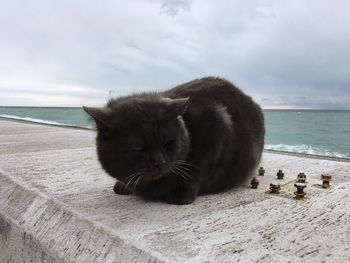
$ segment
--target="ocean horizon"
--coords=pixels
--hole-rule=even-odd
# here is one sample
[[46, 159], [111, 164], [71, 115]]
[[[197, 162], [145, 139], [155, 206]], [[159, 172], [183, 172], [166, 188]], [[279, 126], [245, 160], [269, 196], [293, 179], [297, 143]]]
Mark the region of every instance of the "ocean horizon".
[[[265, 149], [307, 154], [311, 154], [335, 157], [350, 158], [350, 110], [298, 109], [263, 109], [265, 120], [266, 133], [265, 138]], [[0, 106], [0, 116], [10, 118], [50, 124], [75, 126], [87, 128], [94, 128], [94, 123], [84, 111], [81, 107], [38, 107], [16, 106]]]

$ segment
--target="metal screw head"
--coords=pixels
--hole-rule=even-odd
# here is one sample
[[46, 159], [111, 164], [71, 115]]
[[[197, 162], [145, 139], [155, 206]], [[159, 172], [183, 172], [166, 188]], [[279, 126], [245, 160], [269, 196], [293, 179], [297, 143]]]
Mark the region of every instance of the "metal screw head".
[[328, 188], [330, 187], [331, 175], [322, 175], [322, 181], [323, 179], [322, 187], [324, 188]]
[[251, 184], [252, 188], [256, 189], [257, 187], [258, 189], [259, 182], [257, 178], [255, 177], [253, 177], [251, 181]]
[[259, 176], [264, 176], [265, 171], [263, 167], [260, 167], [258, 171]]
[[306, 188], [306, 184], [302, 183], [295, 183], [294, 185], [297, 189], [296, 193], [295, 191], [294, 193], [297, 199], [298, 198], [302, 198], [307, 194], [304, 192], [304, 188]]
[[281, 171], [283, 170], [278, 170], [277, 175], [276, 173], [277, 179], [283, 179], [284, 175], [285, 174]]
[[297, 177], [299, 183], [305, 183], [306, 181], [306, 174], [304, 173], [299, 173]]
[[279, 193], [280, 189], [281, 189], [281, 185], [278, 183], [270, 183], [270, 189], [271, 193]]
[[321, 175], [322, 179], [323, 180], [330, 181], [332, 178], [332, 176], [330, 175]]

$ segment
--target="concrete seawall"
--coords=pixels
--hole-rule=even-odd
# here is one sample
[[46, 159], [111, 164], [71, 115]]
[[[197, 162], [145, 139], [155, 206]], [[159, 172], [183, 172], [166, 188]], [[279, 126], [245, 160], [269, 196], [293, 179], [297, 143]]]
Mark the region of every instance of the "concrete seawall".
[[[213, 262], [272, 262], [292, 261], [297, 262], [350, 262], [350, 163], [343, 160], [330, 160], [265, 152], [262, 162], [267, 174], [259, 177], [260, 185], [258, 189], [252, 189], [247, 185], [223, 194], [199, 197], [194, 204], [186, 206], [175, 206], [159, 203], [145, 202], [133, 196], [118, 196], [113, 193], [114, 180], [104, 173], [96, 158], [94, 142], [95, 132], [87, 130], [27, 123], [0, 119], [0, 262]], [[299, 172], [307, 173], [307, 196], [302, 200], [295, 200], [294, 195], [294, 180]], [[281, 193], [277, 195], [269, 194], [267, 190], [278, 169], [283, 169], [285, 176]], [[321, 187], [320, 174], [329, 174], [333, 176], [332, 187], [326, 190]]]

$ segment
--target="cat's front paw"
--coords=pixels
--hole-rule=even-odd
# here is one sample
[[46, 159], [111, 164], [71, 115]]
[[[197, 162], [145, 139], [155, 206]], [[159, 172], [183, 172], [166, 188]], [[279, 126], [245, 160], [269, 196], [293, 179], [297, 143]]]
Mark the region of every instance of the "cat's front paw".
[[115, 184], [113, 189], [116, 194], [124, 195], [128, 195], [132, 193], [126, 188], [124, 184], [118, 181]]
[[182, 205], [187, 205], [193, 203], [195, 199], [195, 196], [191, 193], [184, 192], [181, 192], [177, 193], [173, 193], [166, 196], [164, 201], [169, 204]]

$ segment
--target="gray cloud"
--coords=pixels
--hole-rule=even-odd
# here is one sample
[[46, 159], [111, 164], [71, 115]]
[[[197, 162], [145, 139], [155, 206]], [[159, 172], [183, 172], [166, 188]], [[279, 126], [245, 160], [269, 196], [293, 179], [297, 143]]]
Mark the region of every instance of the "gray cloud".
[[176, 16], [181, 9], [187, 11], [189, 11], [190, 7], [190, 0], [163, 0], [162, 4], [161, 5], [161, 13], [164, 13], [171, 16]]
[[34, 103], [39, 105], [78, 106], [82, 104], [103, 104], [112, 89], [114, 96], [144, 90], [162, 90], [191, 79], [208, 75], [222, 76], [232, 81], [263, 105], [310, 108], [350, 108], [350, 54], [347, 49], [350, 44], [350, 31], [346, 28], [350, 21], [347, 11], [350, 5], [347, 1], [296, 1], [258, 0], [251, 1], [225, 0], [216, 1], [202, 0], [170, 0], [106, 1], [99, 3], [81, 1], [13, 1], [0, 2], [0, 28], [2, 40], [0, 44], [0, 105], [29, 105]]

